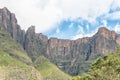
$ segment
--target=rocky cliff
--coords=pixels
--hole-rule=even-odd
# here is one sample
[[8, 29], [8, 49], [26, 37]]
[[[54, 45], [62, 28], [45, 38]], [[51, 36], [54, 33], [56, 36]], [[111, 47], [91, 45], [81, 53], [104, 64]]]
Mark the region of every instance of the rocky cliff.
[[47, 47], [47, 43], [48, 39], [47, 36], [42, 35], [44, 34], [39, 33], [35, 33], [35, 26], [31, 26], [30, 29], [29, 27], [25, 35], [24, 48], [27, 52], [30, 57], [31, 57], [34, 62], [35, 60], [35, 59], [41, 55], [45, 54], [46, 52]]
[[32, 59], [33, 60], [42, 54], [46, 53], [47, 43], [48, 38], [42, 34], [40, 33], [35, 33], [35, 28], [36, 27], [32, 26], [25, 32], [23, 29], [22, 31], [20, 27], [17, 23], [17, 20], [14, 14], [9, 11], [5, 6], [3, 9], [0, 9], [0, 27], [1, 25], [0, 29], [2, 30], [3, 29], [8, 32], [11, 37], [17, 42], [21, 44], [28, 54]]
[[98, 32], [93, 36], [91, 37], [86, 37], [75, 40], [69, 40], [53, 38], [48, 39], [47, 36], [44, 35], [40, 33], [35, 33], [35, 26], [31, 26], [26, 32], [23, 30], [22, 31], [20, 27], [17, 23], [17, 21], [14, 14], [7, 10], [7, 8], [2, 8], [4, 9], [0, 9], [0, 25], [3, 27], [0, 27], [1, 31], [3, 29], [7, 31], [15, 41], [21, 44], [33, 61], [35, 61], [38, 56], [43, 55], [49, 59], [50, 59], [50, 61], [57, 65], [59, 68], [68, 73], [72, 75], [77, 75], [80, 73], [82, 73], [88, 70], [89, 67], [93, 60], [101, 56], [103, 56], [107, 54], [107, 53], [111, 53], [115, 50], [116, 46], [120, 45], [120, 35], [115, 33], [114, 31], [111, 31], [103, 27], [99, 28]]
[[10, 12], [5, 6], [3, 9], [0, 9], [0, 25], [1, 25], [0, 29], [2, 29], [6, 30], [9, 34], [10, 35], [11, 35], [14, 40], [18, 42], [22, 45], [24, 45], [24, 40], [25, 32], [23, 29], [22, 31], [20, 27], [17, 23], [17, 21], [15, 17], [15, 14], [11, 13]]
[[107, 53], [111, 53], [115, 50], [116, 46], [120, 45], [119, 42], [120, 42], [119, 38], [120, 40], [120, 35], [117, 34], [113, 31], [111, 31], [103, 27], [102, 26], [94, 36], [90, 37], [81, 38], [76, 40], [65, 40], [54, 38], [49, 39], [47, 47], [47, 54], [50, 60], [53, 62], [60, 68], [68, 73], [70, 73], [72, 75], [76, 75], [83, 72], [83, 71], [87, 71], [87, 69], [90, 65], [92, 61], [93, 60], [99, 57], [106, 55]]

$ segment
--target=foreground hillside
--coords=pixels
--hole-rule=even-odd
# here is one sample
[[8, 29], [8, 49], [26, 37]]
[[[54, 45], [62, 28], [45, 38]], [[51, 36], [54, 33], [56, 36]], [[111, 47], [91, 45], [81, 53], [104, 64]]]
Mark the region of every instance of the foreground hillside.
[[27, 55], [27, 53], [23, 50], [21, 46], [14, 41], [4, 30], [2, 31], [0, 31], [0, 80], [34, 80], [32, 79], [37, 80], [42, 80], [42, 78], [40, 74], [34, 67], [30, 66], [32, 64], [31, 60]]
[[119, 48], [118, 46], [117, 51], [110, 55], [105, 56], [102, 58], [98, 58], [95, 62], [91, 67], [88, 73], [84, 76], [83, 75], [80, 79], [80, 76], [78, 76], [72, 80], [120, 80], [120, 46]]
[[[35, 61], [33, 66], [33, 63], [30, 58], [29, 58], [27, 54], [18, 43], [15, 42], [4, 30], [0, 30], [0, 80], [47, 80], [45, 79], [54, 80], [67, 80], [71, 77], [70, 76], [66, 74], [59, 69], [48, 60], [44, 57], [42, 56], [38, 57], [36, 61]], [[35, 69], [34, 67], [35, 65]], [[42, 74], [42, 78], [41, 76]]]
[[41, 74], [43, 76], [44, 80], [68, 80], [72, 77], [68, 75], [63, 72], [53, 64], [47, 59], [43, 56], [39, 56], [41, 57], [38, 57], [34, 64], [36, 68]]

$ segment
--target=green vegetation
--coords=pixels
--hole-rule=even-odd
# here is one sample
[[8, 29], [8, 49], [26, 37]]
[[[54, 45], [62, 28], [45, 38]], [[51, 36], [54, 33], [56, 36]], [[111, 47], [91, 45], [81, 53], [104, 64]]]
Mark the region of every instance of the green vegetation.
[[39, 56], [35, 62], [35, 66], [36, 68], [41, 74], [44, 78], [44, 80], [69, 80], [71, 77], [63, 72], [53, 64], [47, 59], [43, 56], [40, 56], [40, 58]]
[[91, 68], [87, 74], [81, 77], [76, 77], [72, 80], [120, 80], [120, 47], [117, 47], [117, 51], [109, 55], [105, 56], [102, 58], [98, 58], [91, 67]]
[[75, 76], [77, 77], [73, 77], [72, 80], [80, 80], [81, 77], [79, 76]]
[[8, 54], [4, 52], [0, 51], [0, 67], [2, 71], [3, 69], [3, 72], [0, 72], [0, 74], [2, 77], [0, 79], [2, 78], [2, 80], [7, 79], [7, 80], [10, 79], [15, 78], [13, 77], [19, 78], [16, 76], [23, 77], [27, 76], [26, 73], [29, 75], [30, 75], [29, 71], [31, 70], [30, 67], [29, 67], [25, 64], [21, 62], [16, 59], [13, 58]]
[[[32, 78], [33, 80], [37, 79], [35, 80], [42, 80], [38, 78], [41, 78], [40, 74], [31, 66], [27, 64], [31, 64], [32, 63], [31, 59], [27, 56], [27, 54], [18, 43], [17, 43], [4, 31], [0, 31], [0, 80], [28, 80]], [[37, 74], [38, 75], [33, 75], [33, 74]]]
[[[63, 72], [53, 64], [47, 59], [43, 56], [38, 57], [34, 63], [34, 66], [32, 66], [33, 64], [31, 60], [28, 56], [27, 54], [20, 45], [21, 44], [19, 44], [12, 39], [7, 33], [8, 32], [2, 31], [0, 31], [0, 80], [47, 80], [45, 79], [54, 80], [67, 80], [71, 78], [71, 77]], [[42, 79], [41, 75], [42, 75], [44, 79]], [[35, 69], [34, 67], [35, 65]]]
[[21, 44], [19, 44], [12, 39], [7, 33], [8, 32], [2, 31], [0, 31], [0, 51], [7, 53], [11, 56], [19, 60], [28, 64], [32, 63], [31, 59], [27, 56], [27, 54], [20, 45]]

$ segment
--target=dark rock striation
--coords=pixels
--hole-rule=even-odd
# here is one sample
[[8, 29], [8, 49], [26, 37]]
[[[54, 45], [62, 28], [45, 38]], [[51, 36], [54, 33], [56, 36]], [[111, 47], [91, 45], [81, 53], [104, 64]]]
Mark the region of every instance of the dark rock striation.
[[7, 8], [2, 8], [4, 9], [0, 9], [0, 29], [3, 30], [7, 31], [10, 36], [17, 42], [20, 43], [31, 58], [34, 62], [40, 55], [43, 55], [49, 59], [50, 59], [50, 61], [57, 65], [59, 68], [68, 73], [72, 75], [77, 75], [86, 71], [87, 71], [92, 61], [99, 57], [106, 55], [107, 53], [111, 53], [115, 50], [116, 46], [120, 45], [120, 35], [115, 33], [114, 31], [111, 31], [103, 27], [99, 28], [98, 32], [94, 35], [91, 37], [86, 37], [75, 40], [69, 40], [53, 38], [47, 39], [49, 38], [41, 33], [35, 33], [35, 26], [33, 26], [29, 27], [27, 31], [21, 30], [20, 26], [17, 23], [17, 21], [14, 14], [9, 12]]
[[87, 71], [87, 70], [90, 65], [92, 61], [93, 60], [94, 60], [99, 57], [101, 57], [107, 54], [108, 53], [113, 53], [111, 52], [115, 51], [116, 46], [120, 45], [119, 42], [120, 44], [120, 35], [116, 34], [114, 31], [110, 31], [107, 29], [103, 27], [99, 28], [98, 32], [92, 37], [88, 37], [82, 38], [75, 40], [65, 40], [54, 38], [49, 39], [47, 49], [47, 54], [49, 59], [53, 62], [60, 68], [68, 73], [72, 75], [77, 75], [82, 72]]
[[28, 54], [32, 59], [33, 60], [34, 60], [39, 56], [42, 54], [46, 53], [47, 43], [48, 38], [42, 34], [40, 33], [35, 33], [35, 28], [36, 27], [32, 26], [29, 28], [28, 29], [26, 32], [26, 34], [24, 30], [21, 30], [20, 26], [17, 24], [17, 20], [14, 14], [13, 13], [9, 13], [11, 12], [5, 7], [2, 9], [0, 9], [0, 29], [8, 32], [9, 35], [17, 42], [21, 44]]
[[24, 42], [24, 48], [27, 52], [30, 57], [31, 57], [33, 61], [38, 57], [41, 55], [45, 54], [46, 53], [47, 43], [48, 39], [47, 36], [42, 35], [44, 34], [39, 33], [35, 33], [35, 26], [31, 26], [30, 29], [29, 27], [25, 35], [25, 42], [24, 40], [25, 44]]
[[15, 14], [11, 13], [10, 12], [5, 6], [3, 9], [0, 9], [0, 29], [3, 29], [9, 33], [10, 36], [11, 34], [11, 36], [14, 40], [18, 42], [23, 46], [24, 44], [25, 32], [23, 29], [22, 31], [20, 27], [17, 23], [17, 21], [15, 17]]

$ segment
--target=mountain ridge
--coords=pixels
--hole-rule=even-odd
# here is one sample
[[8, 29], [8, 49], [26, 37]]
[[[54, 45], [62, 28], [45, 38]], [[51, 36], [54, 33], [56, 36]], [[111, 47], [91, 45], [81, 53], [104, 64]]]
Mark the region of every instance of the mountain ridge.
[[1, 69], [0, 75], [0, 79], [3, 80], [29, 80], [33, 79], [42, 80], [41, 74], [32, 66], [30, 65], [32, 65], [32, 61], [31, 60], [28, 56], [26, 52], [24, 50], [21, 45], [14, 41], [11, 37], [6, 31], [2, 30], [0, 30], [0, 71]]
[[29, 27], [27, 31], [22, 30], [18, 24], [14, 14], [10, 12], [7, 8], [2, 8], [4, 9], [0, 9], [0, 25], [3, 27], [0, 27], [1, 31], [3, 29], [7, 31], [12, 38], [17, 42], [21, 44], [24, 49], [32, 60], [34, 62], [38, 57], [42, 55], [46, 57], [47, 58], [61, 69], [67, 73], [71, 74], [72, 75], [77, 75], [79, 74], [87, 71], [93, 60], [94, 60], [99, 57], [106, 55], [106, 53], [111, 53], [115, 50], [116, 46], [119, 46], [120, 44], [120, 35], [116, 33], [113, 31], [111, 31], [104, 27], [99, 28], [97, 33], [91, 37], [87, 37], [81, 38], [74, 40], [63, 39], [53, 38], [47, 39], [49, 38], [41, 33], [35, 33], [35, 26], [33, 26]]

